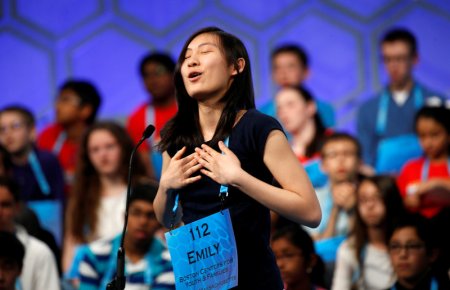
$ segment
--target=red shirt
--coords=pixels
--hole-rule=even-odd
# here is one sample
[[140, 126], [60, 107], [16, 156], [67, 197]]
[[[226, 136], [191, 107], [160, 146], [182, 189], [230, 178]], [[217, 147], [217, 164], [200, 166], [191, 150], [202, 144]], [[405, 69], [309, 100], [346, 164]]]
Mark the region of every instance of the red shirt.
[[39, 136], [37, 141], [37, 145], [39, 148], [53, 152], [58, 158], [63, 168], [66, 179], [66, 183], [70, 183], [71, 178], [73, 175], [75, 170], [78, 147], [78, 143], [68, 140], [65, 136], [64, 130], [61, 126], [57, 124], [53, 124], [43, 130]]
[[[149, 109], [150, 104], [148, 103], [142, 105], [135, 111], [132, 114], [128, 119], [127, 124], [127, 129], [133, 141], [136, 143], [140, 140], [145, 129], [148, 124], [153, 124], [155, 127], [155, 131], [151, 139], [151, 143], [160, 141], [160, 131], [169, 120], [176, 114], [177, 110], [177, 103], [175, 99], [169, 106], [163, 107], [150, 107], [150, 110]], [[139, 151], [144, 152], [150, 151], [149, 142], [144, 142], [139, 149]], [[153, 112], [153, 119], [149, 115], [149, 111]]]
[[[422, 169], [424, 165], [426, 159], [423, 157], [421, 158], [410, 161], [404, 166], [399, 175], [397, 181], [400, 192], [403, 198], [407, 195], [407, 187], [422, 182]], [[449, 170], [447, 167], [447, 162], [440, 162], [436, 163], [430, 162], [429, 166], [428, 179], [439, 178], [449, 178], [450, 176]], [[443, 207], [437, 206], [427, 206], [424, 204], [419, 208], [419, 212], [424, 216], [430, 218], [437, 214]]]

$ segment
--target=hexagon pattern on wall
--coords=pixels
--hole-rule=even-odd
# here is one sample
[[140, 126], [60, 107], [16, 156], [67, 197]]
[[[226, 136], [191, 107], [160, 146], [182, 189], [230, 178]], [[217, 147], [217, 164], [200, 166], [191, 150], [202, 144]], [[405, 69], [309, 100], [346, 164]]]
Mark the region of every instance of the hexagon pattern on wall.
[[1, 93], [0, 102], [1, 106], [9, 104], [20, 104], [29, 107], [36, 116], [38, 122], [42, 121], [40, 118], [44, 113], [52, 105], [53, 82], [53, 76], [51, 56], [50, 52], [25, 37], [17, 31], [9, 30], [7, 31], [0, 29], [0, 65], [0, 76], [1, 74], [0, 89]]
[[217, 24], [245, 40], [252, 62], [257, 98], [266, 100], [273, 96], [274, 87], [271, 81], [269, 55], [274, 46], [282, 42], [293, 41], [302, 44], [310, 54], [313, 73], [307, 83], [315, 93], [336, 107], [339, 128], [352, 128], [353, 115], [362, 96], [367, 97], [383, 84], [383, 71], [380, 65], [376, 42], [384, 30], [400, 23], [416, 32], [420, 44], [421, 63], [417, 68], [417, 76], [436, 90], [450, 94], [450, 85], [447, 80], [450, 68], [442, 65], [442, 60], [448, 58], [450, 39], [443, 37], [450, 29], [450, 5], [440, 0], [415, 1], [405, 0], [356, 1], [340, 0], [297, 1], [293, 0], [248, 1], [232, 0], [154, 1], [96, 0], [79, 2], [74, 0], [44, 1], [9, 0], [3, 2], [0, 26], [0, 54], [12, 56], [0, 60], [1, 87], [3, 95], [0, 99], [0, 106], [19, 100], [26, 102], [30, 107], [39, 108], [50, 105], [57, 84], [52, 81], [72, 76], [88, 78], [95, 82], [104, 96], [104, 101], [101, 116], [127, 116], [132, 108], [146, 98], [137, 70], [139, 59], [150, 49], [167, 49], [176, 59], [181, 45], [191, 32], [200, 25]]
[[54, 1], [50, 0], [30, 1], [24, 0], [15, 0], [13, 3], [13, 17], [31, 27], [41, 30], [44, 34], [47, 33], [53, 36], [61, 36], [71, 30], [97, 16], [101, 13], [102, 5], [100, 0], [92, 1], [84, 1], [82, 2], [75, 0]]

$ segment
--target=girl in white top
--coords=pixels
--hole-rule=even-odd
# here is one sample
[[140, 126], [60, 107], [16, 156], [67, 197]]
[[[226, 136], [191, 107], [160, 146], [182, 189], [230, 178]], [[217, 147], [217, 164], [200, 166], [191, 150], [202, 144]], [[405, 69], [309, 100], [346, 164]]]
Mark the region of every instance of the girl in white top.
[[354, 228], [351, 235], [338, 249], [337, 258], [332, 286], [332, 290], [361, 289], [369, 290], [372, 289], [388, 289], [395, 283], [395, 275], [390, 262], [387, 245], [388, 232], [393, 220], [404, 213], [401, 197], [396, 186], [395, 179], [385, 176], [364, 177], [357, 191], [356, 218]]
[[[84, 136], [80, 147], [74, 184], [69, 201], [66, 219], [66, 231], [64, 240], [63, 259], [63, 270], [67, 271], [72, 261], [73, 252], [76, 245], [93, 241], [97, 239], [111, 237], [121, 232], [123, 225], [123, 219], [125, 207], [129, 158], [134, 145], [131, 139], [122, 127], [112, 122], [99, 122], [88, 129]], [[145, 171], [142, 161], [136, 157], [133, 166], [133, 182], [144, 177]]]

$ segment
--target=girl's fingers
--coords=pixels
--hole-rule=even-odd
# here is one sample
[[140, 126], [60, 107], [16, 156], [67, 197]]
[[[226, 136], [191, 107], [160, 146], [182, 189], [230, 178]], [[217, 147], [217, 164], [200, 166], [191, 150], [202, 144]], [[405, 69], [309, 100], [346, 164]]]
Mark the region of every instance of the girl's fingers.
[[172, 158], [172, 159], [177, 160], [181, 159], [181, 157], [184, 153], [186, 149], [186, 146], [182, 146], [184, 147], [182, 148], [178, 151], [176, 153]]
[[223, 141], [219, 141], [218, 145], [219, 145], [220, 150], [226, 154], [230, 155], [229, 154], [233, 152], [225, 145]]
[[214, 174], [210, 171], [205, 169], [201, 169], [200, 172], [214, 180]]
[[206, 144], [202, 144], [201, 146], [204, 152], [205, 152], [213, 157], [214, 157], [218, 154], [221, 154], [219, 153], [207, 145]]
[[201, 148], [196, 148], [195, 150], [197, 154], [196, 157], [200, 156], [200, 157], [208, 162], [212, 162], [213, 161], [213, 157], [204, 150], [200, 149]]
[[185, 179], [184, 184], [187, 185], [195, 182], [201, 179], [201, 175], [196, 175], [198, 176], [195, 176]]

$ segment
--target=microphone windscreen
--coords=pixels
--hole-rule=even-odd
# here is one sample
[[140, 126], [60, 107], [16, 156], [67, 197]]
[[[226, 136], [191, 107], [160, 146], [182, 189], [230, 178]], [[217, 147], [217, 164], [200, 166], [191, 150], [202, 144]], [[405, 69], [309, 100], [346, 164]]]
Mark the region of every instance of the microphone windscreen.
[[145, 139], [149, 138], [154, 132], [155, 131], [155, 127], [151, 124], [147, 126], [143, 133], [143, 136], [141, 136]]

